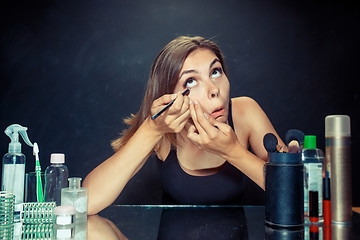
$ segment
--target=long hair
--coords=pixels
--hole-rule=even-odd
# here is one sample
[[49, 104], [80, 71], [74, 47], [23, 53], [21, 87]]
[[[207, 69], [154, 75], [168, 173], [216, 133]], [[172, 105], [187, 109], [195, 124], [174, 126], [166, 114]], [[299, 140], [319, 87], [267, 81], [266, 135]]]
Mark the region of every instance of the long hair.
[[[159, 53], [155, 59], [151, 68], [144, 98], [137, 115], [131, 114], [130, 117], [124, 119], [124, 122], [130, 127], [122, 131], [121, 135], [117, 140], [112, 141], [111, 145], [115, 151], [119, 150], [134, 134], [141, 125], [151, 113], [151, 108], [153, 101], [165, 94], [172, 94], [179, 79], [180, 71], [187, 56], [196, 49], [203, 48], [211, 50], [218, 57], [225, 73], [225, 65], [224, 58], [220, 50], [216, 44], [210, 40], [197, 36], [196, 37], [180, 36], [168, 43]], [[172, 145], [175, 145], [175, 134], [166, 134], [166, 138], [170, 141]]]

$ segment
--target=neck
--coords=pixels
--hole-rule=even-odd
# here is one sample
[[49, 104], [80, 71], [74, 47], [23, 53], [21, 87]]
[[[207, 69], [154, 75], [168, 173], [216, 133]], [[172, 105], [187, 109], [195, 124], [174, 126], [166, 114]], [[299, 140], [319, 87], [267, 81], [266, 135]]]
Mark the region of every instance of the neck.
[[177, 134], [177, 154], [178, 160], [183, 169], [188, 170], [209, 170], [217, 168], [223, 165], [226, 160], [219, 156], [215, 154], [199, 148], [186, 136], [187, 131]]

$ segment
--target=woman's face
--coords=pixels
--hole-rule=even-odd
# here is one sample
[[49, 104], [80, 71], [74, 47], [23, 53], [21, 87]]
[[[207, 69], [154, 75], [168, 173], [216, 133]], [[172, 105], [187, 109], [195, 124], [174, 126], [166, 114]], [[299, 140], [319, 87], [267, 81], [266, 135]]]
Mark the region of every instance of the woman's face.
[[190, 53], [186, 59], [180, 72], [179, 79], [175, 87], [174, 92], [183, 91], [189, 87], [190, 91], [189, 98], [193, 101], [197, 101], [200, 105], [203, 112], [211, 116], [217, 120], [226, 123], [228, 118], [229, 95], [230, 85], [228, 80], [223, 70], [223, 68], [217, 56], [210, 50], [204, 48], [200, 48]]

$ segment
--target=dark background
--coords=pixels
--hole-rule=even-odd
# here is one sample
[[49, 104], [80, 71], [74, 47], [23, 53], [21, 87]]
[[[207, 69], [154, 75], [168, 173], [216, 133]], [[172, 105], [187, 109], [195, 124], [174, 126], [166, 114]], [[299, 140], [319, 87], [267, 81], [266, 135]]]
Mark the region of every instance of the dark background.
[[[282, 138], [288, 129], [295, 128], [318, 136], [318, 147], [324, 150], [324, 119], [329, 114], [346, 114], [352, 118], [352, 177], [354, 206], [360, 206], [359, 185], [359, 161], [360, 147], [359, 112], [360, 74], [359, 55], [360, 31], [359, 7], [346, 1], [331, 1], [213, 0], [150, 1], [140, 0], [123, 1], [107, 0], [1, 1], [0, 102], [0, 132], [14, 122], [27, 127], [30, 140], [39, 144], [41, 165], [44, 170], [49, 164], [50, 153], [61, 152], [66, 153], [66, 164], [70, 170], [70, 175], [83, 177], [113, 153], [110, 143], [124, 127], [122, 119], [132, 113], [136, 113], [141, 103], [149, 70], [155, 56], [166, 43], [180, 35], [200, 35], [216, 41], [225, 55], [231, 87], [231, 96], [250, 96], [260, 104]], [[161, 194], [155, 161], [150, 160], [128, 185], [117, 203], [159, 203]], [[34, 171], [34, 160], [31, 149], [22, 142], [23, 153], [27, 156], [26, 172]], [[5, 134], [0, 134], [0, 153], [5, 155], [10, 140]]]

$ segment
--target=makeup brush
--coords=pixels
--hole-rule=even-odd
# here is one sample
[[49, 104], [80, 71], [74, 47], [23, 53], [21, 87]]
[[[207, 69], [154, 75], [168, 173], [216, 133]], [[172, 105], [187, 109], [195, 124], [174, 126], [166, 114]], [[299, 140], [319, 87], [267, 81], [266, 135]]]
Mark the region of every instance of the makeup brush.
[[[288, 152], [293, 152], [293, 153], [301, 151], [300, 150], [300, 149], [304, 142], [304, 134], [302, 131], [295, 129], [291, 129], [289, 130], [288, 130], [285, 136], [286, 144], [288, 147]], [[295, 141], [297, 142], [292, 142]]]
[[268, 153], [269, 152], [276, 152], [277, 150], [278, 141], [275, 135], [271, 133], [268, 133], [264, 136], [263, 141], [264, 146]]
[[[172, 106], [172, 105], [176, 99], [173, 100], [169, 103], [162, 109], [151, 117], [152, 120], [154, 120], [158, 117], [165, 111]], [[184, 96], [189, 94], [190, 90], [191, 89], [187, 89], [181, 94]]]
[[288, 130], [285, 136], [286, 144], [287, 145], [292, 141], [294, 140], [298, 142], [300, 146], [303, 145], [304, 141], [304, 133], [302, 131], [295, 129], [292, 129]]
[[278, 140], [276, 136], [272, 133], [267, 133], [264, 137], [263, 139], [263, 143], [265, 148], [269, 153], [278, 152], [282, 152], [286, 150], [286, 146], [284, 146], [278, 145]]

